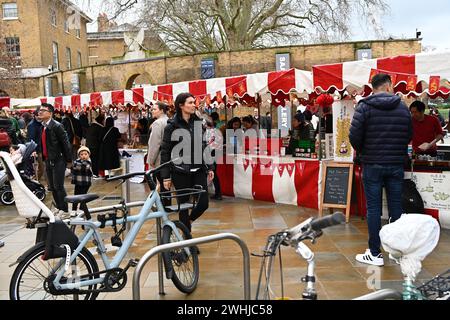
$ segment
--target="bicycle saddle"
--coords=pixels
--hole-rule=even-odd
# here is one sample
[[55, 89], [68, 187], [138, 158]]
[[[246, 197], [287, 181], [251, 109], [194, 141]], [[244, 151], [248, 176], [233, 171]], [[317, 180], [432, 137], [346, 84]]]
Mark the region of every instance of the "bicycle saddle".
[[99, 198], [100, 197], [96, 194], [84, 194], [82, 195], [66, 196], [65, 199], [66, 202], [71, 203], [87, 203], [94, 200]]

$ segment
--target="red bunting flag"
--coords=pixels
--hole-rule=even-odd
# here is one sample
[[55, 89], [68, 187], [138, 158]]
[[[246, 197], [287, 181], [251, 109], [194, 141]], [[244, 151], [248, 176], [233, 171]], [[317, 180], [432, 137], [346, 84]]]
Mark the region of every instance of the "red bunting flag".
[[158, 100], [158, 93], [159, 92], [155, 91], [153, 93], [153, 100], [156, 101]]
[[222, 94], [221, 91], [217, 91], [216, 94], [216, 99], [219, 104], [223, 102]]
[[294, 165], [292, 164], [288, 164], [287, 163], [286, 168], [288, 172], [290, 177], [292, 176], [294, 169]]
[[434, 94], [438, 92], [440, 85], [440, 76], [430, 76], [429, 85], [429, 94]]
[[410, 91], [414, 91], [416, 88], [418, 78], [417, 75], [409, 75], [407, 79], [407, 83], [406, 90]]
[[243, 161], [244, 171], [246, 171], [249, 166], [250, 163], [249, 159], [244, 158]]
[[285, 164], [280, 164], [282, 163], [278, 164], [278, 172], [280, 177], [281, 177], [286, 166]]

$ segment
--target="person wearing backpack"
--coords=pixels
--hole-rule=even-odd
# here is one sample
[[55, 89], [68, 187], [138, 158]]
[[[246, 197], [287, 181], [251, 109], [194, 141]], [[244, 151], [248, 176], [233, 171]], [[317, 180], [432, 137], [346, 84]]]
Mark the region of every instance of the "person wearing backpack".
[[9, 151], [9, 147], [13, 144], [17, 144], [18, 142], [17, 138], [14, 133], [13, 128], [13, 124], [11, 120], [9, 118], [6, 112], [2, 109], [0, 111], [0, 151], [10, 152]]

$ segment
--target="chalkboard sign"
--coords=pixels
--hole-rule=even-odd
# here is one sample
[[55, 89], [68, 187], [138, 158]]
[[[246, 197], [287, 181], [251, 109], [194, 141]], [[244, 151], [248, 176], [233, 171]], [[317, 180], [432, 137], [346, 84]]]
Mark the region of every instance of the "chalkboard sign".
[[323, 208], [346, 208], [346, 220], [349, 221], [351, 192], [353, 172], [353, 164], [343, 163], [323, 162], [322, 189], [321, 198], [319, 210], [319, 214], [321, 217]]
[[349, 175], [350, 167], [335, 167], [327, 166], [326, 171], [325, 178], [324, 203], [330, 204], [345, 205], [347, 204], [348, 185], [349, 179]]

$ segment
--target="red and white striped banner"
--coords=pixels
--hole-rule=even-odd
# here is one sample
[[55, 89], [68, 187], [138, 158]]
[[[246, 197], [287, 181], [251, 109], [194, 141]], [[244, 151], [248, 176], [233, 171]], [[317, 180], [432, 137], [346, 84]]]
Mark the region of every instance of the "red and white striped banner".
[[450, 52], [422, 53], [414, 55], [406, 55], [384, 58], [340, 63], [336, 64], [321, 65], [313, 66], [313, 85], [315, 89], [326, 91], [334, 88], [340, 91], [351, 87], [361, 90], [366, 86], [369, 86], [371, 78], [378, 73], [385, 73], [390, 74], [397, 91], [399, 91], [405, 94], [412, 93], [418, 94], [427, 93], [431, 96], [438, 95], [448, 97], [450, 93], [450, 87], [447, 80], [450, 79]]
[[[287, 71], [260, 73], [246, 75], [226, 78], [218, 78], [175, 83], [162, 85], [146, 86], [129, 90], [121, 90], [89, 93], [66, 96], [40, 98], [40, 101], [50, 103], [54, 105], [56, 109], [68, 109], [73, 110], [79, 107], [83, 107], [105, 105], [149, 104], [157, 100], [161, 101], [165, 101], [171, 104], [179, 93], [185, 92], [189, 92], [195, 96], [197, 101], [212, 101], [213, 99], [221, 103], [224, 96], [232, 99], [237, 98], [255, 97], [256, 93], [263, 93], [268, 92], [274, 95], [282, 93], [288, 95], [290, 91], [307, 92], [312, 92], [312, 76], [311, 72], [293, 69]], [[5, 99], [1, 99], [0, 105], [10, 106], [10, 103]]]

